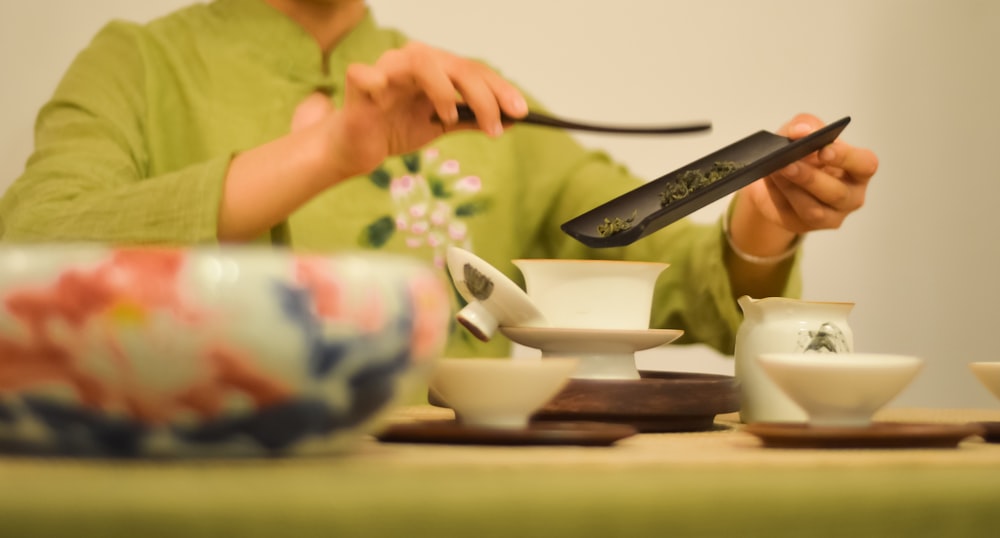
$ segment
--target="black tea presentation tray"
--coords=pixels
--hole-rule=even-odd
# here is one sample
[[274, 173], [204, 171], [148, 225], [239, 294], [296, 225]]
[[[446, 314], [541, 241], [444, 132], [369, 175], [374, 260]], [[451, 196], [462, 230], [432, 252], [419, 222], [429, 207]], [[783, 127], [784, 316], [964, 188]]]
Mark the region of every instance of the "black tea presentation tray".
[[805, 137], [795, 140], [762, 130], [639, 187], [562, 224], [562, 230], [587, 246], [596, 248], [625, 246], [672, 223], [833, 142], [850, 121], [850, 117], [845, 117], [821, 128]]

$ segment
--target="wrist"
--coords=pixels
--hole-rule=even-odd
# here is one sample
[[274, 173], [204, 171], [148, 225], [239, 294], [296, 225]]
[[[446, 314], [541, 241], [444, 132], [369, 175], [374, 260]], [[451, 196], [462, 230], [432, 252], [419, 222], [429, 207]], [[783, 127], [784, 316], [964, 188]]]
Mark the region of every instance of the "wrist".
[[346, 179], [370, 173], [383, 163], [388, 156], [388, 151], [384, 142], [380, 143], [368, 118], [360, 118], [343, 110], [338, 110], [328, 116], [326, 120], [319, 125], [320, 133], [316, 138], [319, 142], [320, 152], [317, 156], [325, 173], [328, 183], [327, 187]]
[[740, 202], [737, 198], [722, 218], [722, 231], [728, 247], [737, 258], [746, 262], [757, 265], [772, 265], [780, 263], [794, 256], [802, 242], [803, 236], [768, 221], [753, 208], [747, 206], [746, 201]]
[[319, 191], [324, 190], [346, 179], [368, 172], [352, 162], [349, 150], [346, 149], [347, 137], [342, 128], [331, 118], [330, 122], [325, 122], [316, 125], [314, 130], [306, 143], [310, 145], [309, 154], [309, 160], [314, 169]]
[[753, 254], [744, 250], [736, 244], [731, 232], [728, 215], [723, 215], [722, 220], [722, 228], [724, 236], [729, 248], [736, 257], [746, 262], [757, 265], [772, 265], [780, 263], [790, 258], [796, 254], [802, 241], [802, 235], [795, 235], [784, 250], [775, 254], [763, 255], [759, 255]]

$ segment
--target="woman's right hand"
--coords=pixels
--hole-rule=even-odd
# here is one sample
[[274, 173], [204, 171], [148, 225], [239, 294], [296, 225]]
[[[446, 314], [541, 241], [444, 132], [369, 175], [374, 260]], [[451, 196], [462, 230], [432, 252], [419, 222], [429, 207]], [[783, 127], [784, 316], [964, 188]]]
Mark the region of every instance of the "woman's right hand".
[[[492, 136], [499, 136], [503, 131], [501, 113], [517, 118], [527, 114], [525, 99], [515, 87], [483, 64], [416, 42], [411, 42], [402, 48], [388, 51], [373, 65], [354, 64], [348, 67], [343, 105], [335, 109], [326, 95], [314, 94], [301, 103], [296, 112], [288, 135], [236, 155], [228, 169], [217, 225], [217, 237], [223, 241], [245, 241], [258, 237], [318, 194], [344, 180], [372, 172], [388, 157], [415, 151], [448, 131], [478, 129]], [[457, 102], [465, 102], [476, 114], [477, 124], [457, 122]]]
[[[527, 114], [526, 100], [515, 87], [494, 71], [482, 64], [418, 42], [411, 42], [401, 48], [386, 52], [373, 65], [353, 64], [347, 69], [345, 94], [342, 107], [331, 112], [326, 119], [330, 144], [330, 163], [338, 172], [333, 176], [345, 178], [370, 172], [390, 156], [413, 152], [446, 132], [464, 129], [478, 129], [491, 136], [502, 135], [501, 113], [517, 118]], [[463, 101], [475, 112], [477, 124], [459, 123], [455, 105]]]

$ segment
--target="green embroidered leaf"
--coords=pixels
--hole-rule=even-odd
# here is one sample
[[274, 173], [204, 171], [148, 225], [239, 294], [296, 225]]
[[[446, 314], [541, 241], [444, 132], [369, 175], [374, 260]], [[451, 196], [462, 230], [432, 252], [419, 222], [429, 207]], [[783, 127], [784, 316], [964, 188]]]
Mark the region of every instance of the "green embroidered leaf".
[[402, 160], [407, 170], [411, 173], [415, 173], [420, 170], [420, 157], [418, 153], [412, 153], [401, 156]]
[[396, 228], [394, 220], [388, 216], [383, 216], [370, 224], [363, 230], [358, 242], [365, 247], [379, 248], [385, 245], [391, 238], [395, 232]]
[[490, 205], [490, 201], [487, 199], [474, 199], [458, 205], [455, 208], [454, 214], [459, 217], [470, 217], [481, 213], [487, 210]]
[[430, 191], [435, 198], [442, 199], [446, 199], [451, 198], [452, 192], [448, 190], [446, 183], [437, 177], [429, 177], [427, 180]]
[[374, 185], [382, 189], [388, 189], [391, 182], [391, 175], [384, 167], [380, 167], [369, 174], [369, 178]]

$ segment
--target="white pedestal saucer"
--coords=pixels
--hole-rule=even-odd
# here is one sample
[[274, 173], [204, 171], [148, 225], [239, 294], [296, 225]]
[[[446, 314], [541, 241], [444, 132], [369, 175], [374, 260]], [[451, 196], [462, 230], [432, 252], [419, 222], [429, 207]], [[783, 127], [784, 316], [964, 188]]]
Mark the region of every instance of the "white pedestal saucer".
[[635, 362], [635, 352], [667, 344], [682, 336], [684, 331], [672, 329], [617, 330], [556, 328], [548, 327], [522, 327], [500, 326], [499, 331], [516, 343], [540, 350], [543, 357], [575, 357], [580, 359], [580, 365], [573, 377], [579, 379], [640, 379]]

